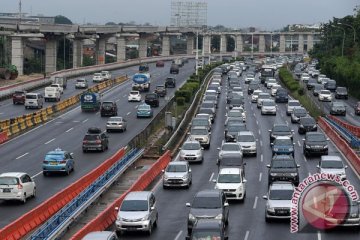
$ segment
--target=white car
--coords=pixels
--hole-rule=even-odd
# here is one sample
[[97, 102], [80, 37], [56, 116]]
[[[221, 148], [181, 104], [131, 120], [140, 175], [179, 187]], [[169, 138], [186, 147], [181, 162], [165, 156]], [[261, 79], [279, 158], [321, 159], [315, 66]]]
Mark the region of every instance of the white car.
[[196, 162], [202, 162], [204, 153], [203, 152], [203, 148], [199, 142], [195, 140], [189, 140], [185, 141], [180, 149], [180, 155], [179, 153], [180, 159], [181, 161]]
[[269, 114], [273, 115], [276, 115], [277, 110], [277, 106], [274, 100], [270, 99], [266, 99], [262, 101], [261, 111], [261, 115]]
[[297, 107], [301, 107], [301, 105], [299, 101], [297, 100], [289, 100], [286, 107], [287, 111], [286, 109], [286, 112], [289, 117], [291, 115], [294, 108]]
[[275, 97], [274, 96], [276, 95], [277, 89], [281, 88], [281, 85], [277, 84], [273, 84], [275, 85], [272, 85], [271, 90], [271, 96]]
[[101, 73], [94, 73], [93, 80], [93, 82], [98, 82], [96, 83], [103, 82], [104, 81], [103, 77]]
[[246, 180], [242, 168], [230, 167], [232, 168], [225, 167], [227, 168], [221, 168], [219, 172], [218, 176], [216, 180], [212, 180], [216, 183], [215, 188], [216, 189], [224, 190], [222, 191], [226, 194], [226, 199], [242, 200], [245, 198], [246, 194]]
[[265, 82], [266, 84], [267, 89], [271, 89], [272, 86], [276, 84], [278, 84], [276, 80], [277, 79], [273, 79], [271, 78], [269, 79]]
[[330, 91], [328, 90], [321, 90], [318, 96], [319, 101], [332, 101], [332, 95]]
[[251, 101], [252, 103], [256, 103], [259, 95], [260, 93], [264, 93], [263, 92], [262, 90], [255, 90], [251, 96]]
[[236, 142], [223, 142], [221, 147], [220, 148], [216, 148], [219, 150], [218, 159], [221, 159], [223, 156], [228, 155], [233, 156], [237, 156], [241, 155], [242, 157], [242, 152], [240, 144]]
[[9, 172], [0, 174], [0, 200], [19, 200], [25, 203], [28, 197], [36, 197], [36, 185], [32, 178], [28, 174], [20, 172]]
[[321, 173], [331, 173], [340, 176], [341, 180], [345, 180], [346, 178], [346, 174], [345, 170], [347, 167], [348, 166], [344, 165], [340, 157], [338, 156], [333, 156], [327, 155], [325, 156], [321, 156], [321, 160], [320, 161], [318, 166], [317, 164], [318, 172]]
[[60, 93], [63, 94], [63, 90], [64, 91], [62, 86], [60, 84], [54, 83], [49, 86], [52, 87], [57, 88]]
[[257, 146], [256, 141], [257, 141], [252, 131], [240, 131], [237, 136], [236, 142], [237, 141], [240, 145], [244, 156], [245, 155], [252, 155], [256, 156], [257, 154]]
[[226, 115], [227, 119], [225, 120], [225, 126], [227, 122], [227, 120], [230, 116], [231, 117], [237, 117], [242, 118], [243, 122], [246, 122], [246, 111], [241, 107], [233, 107]]
[[307, 73], [303, 73], [301, 76], [300, 80], [304, 82], [306, 82], [310, 80], [310, 75]]
[[260, 109], [262, 105], [263, 100], [267, 99], [271, 99], [271, 97], [269, 93], [262, 92], [264, 93], [260, 93], [258, 96], [257, 103], [257, 108]]
[[88, 88], [88, 83], [86, 79], [84, 78], [80, 78], [76, 80], [75, 87], [76, 89], [81, 88]]
[[130, 91], [128, 98], [128, 102], [130, 102], [134, 101], [139, 102], [141, 101], [141, 95], [139, 91]]
[[101, 71], [102, 78], [105, 80], [107, 80], [111, 79], [111, 75], [109, 71]]

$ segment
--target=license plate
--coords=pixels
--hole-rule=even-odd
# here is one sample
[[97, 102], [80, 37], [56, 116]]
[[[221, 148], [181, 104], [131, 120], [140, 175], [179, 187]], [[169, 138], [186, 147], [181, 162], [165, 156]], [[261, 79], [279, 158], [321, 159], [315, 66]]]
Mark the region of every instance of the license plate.
[[11, 189], [3, 189], [4, 194], [5, 193], [7, 193], [11, 192]]
[[57, 162], [50, 162], [50, 165], [57, 165]]

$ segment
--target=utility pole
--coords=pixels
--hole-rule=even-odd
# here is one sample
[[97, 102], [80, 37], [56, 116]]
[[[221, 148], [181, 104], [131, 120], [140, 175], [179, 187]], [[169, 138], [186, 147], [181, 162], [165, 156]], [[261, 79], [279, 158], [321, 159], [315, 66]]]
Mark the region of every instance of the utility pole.
[[19, 22], [21, 22], [22, 8], [22, 0], [19, 0]]

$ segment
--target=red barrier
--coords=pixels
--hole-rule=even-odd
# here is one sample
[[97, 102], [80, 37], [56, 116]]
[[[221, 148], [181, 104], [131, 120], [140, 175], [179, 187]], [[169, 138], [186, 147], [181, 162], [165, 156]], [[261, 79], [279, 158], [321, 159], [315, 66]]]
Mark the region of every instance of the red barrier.
[[123, 200], [128, 193], [132, 191], [141, 191], [147, 188], [152, 181], [160, 174], [162, 169], [164, 169], [171, 160], [171, 155], [169, 150], [158, 159], [156, 163], [155, 163], [145, 172], [141, 175], [138, 179], [130, 188], [111, 204], [93, 220], [87, 224], [75, 234], [72, 236], [71, 240], [81, 240], [87, 233], [95, 231], [103, 231], [115, 222], [117, 215], [117, 213], [114, 208], [120, 206]]
[[318, 124], [329, 137], [335, 144], [345, 156], [349, 161], [356, 171], [360, 174], [360, 158], [357, 154], [348, 144], [325, 120], [321, 117], [318, 120]]
[[8, 140], [8, 136], [6, 131], [2, 132], [0, 132], [0, 144], [1, 144], [7, 141]]
[[360, 127], [352, 125], [334, 116], [331, 115], [329, 116], [328, 117], [340, 125], [344, 127], [348, 130], [353, 134], [359, 138], [360, 138]]
[[37, 207], [19, 218], [2, 229], [0, 231], [1, 240], [12, 240], [21, 238], [33, 230], [38, 227], [73, 199], [86, 188], [92, 183], [115, 163], [119, 159], [123, 157], [126, 149], [122, 148], [112, 156], [95, 169], [81, 178], [76, 182], [72, 184], [63, 190], [47, 200]]

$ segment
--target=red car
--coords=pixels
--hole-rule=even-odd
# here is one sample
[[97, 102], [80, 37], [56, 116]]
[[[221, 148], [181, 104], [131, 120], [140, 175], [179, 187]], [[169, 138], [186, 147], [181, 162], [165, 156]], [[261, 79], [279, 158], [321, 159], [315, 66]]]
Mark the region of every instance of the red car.
[[15, 91], [12, 96], [13, 102], [13, 104], [23, 104], [25, 103], [25, 99], [26, 91]]
[[164, 67], [165, 64], [164, 61], [160, 60], [156, 62], [156, 67]]
[[360, 101], [356, 103], [354, 107], [355, 113], [355, 115], [360, 115]]

